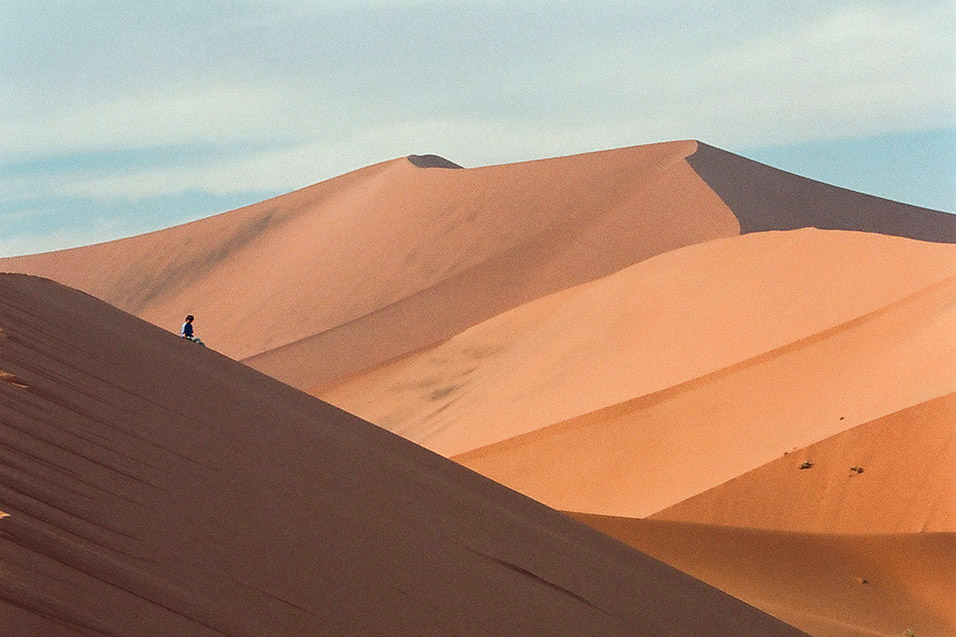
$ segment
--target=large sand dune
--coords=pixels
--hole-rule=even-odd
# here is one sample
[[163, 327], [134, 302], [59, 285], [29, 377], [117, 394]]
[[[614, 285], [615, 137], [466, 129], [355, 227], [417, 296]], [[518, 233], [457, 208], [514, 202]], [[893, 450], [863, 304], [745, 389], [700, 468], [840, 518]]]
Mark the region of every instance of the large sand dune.
[[300, 389], [321, 385], [444, 340], [473, 325], [541, 296], [604, 276], [668, 250], [746, 231], [818, 226], [956, 241], [956, 217], [850, 192], [777, 171], [696, 142], [689, 140], [506, 165], [462, 170], [441, 157], [411, 157], [378, 164], [260, 204], [170, 229], [99, 245], [39, 255], [0, 260], [0, 270], [43, 275], [82, 290], [167, 329], [176, 329], [187, 311], [197, 315], [199, 329], [216, 348]]
[[4, 478], [0, 487], [0, 624], [9, 635], [301, 635], [334, 634], [798, 635], [797, 631], [704, 584], [427, 451], [208, 350], [176, 338], [84, 294], [36, 277], [0, 276], [0, 469]]
[[[213, 348], [431, 449], [669, 562], [816, 635], [948, 634], [956, 624], [952, 605], [954, 540], [953, 401], [956, 386], [956, 216], [836, 188], [771, 168], [697, 142], [676, 142], [467, 170], [437, 156], [413, 156], [379, 164], [263, 203], [179, 227], [96, 246], [0, 261], [0, 269], [40, 274], [81, 289], [171, 331], [187, 312], [197, 315], [197, 331]], [[392, 484], [430, 485], [418, 501], [393, 489], [366, 508], [338, 483], [340, 497], [294, 505], [327, 519], [316, 533], [333, 533], [341, 507], [355, 515], [346, 527], [382, 549], [369, 557], [390, 564], [400, 590], [429, 591], [430, 575], [453, 563], [471, 578], [452, 607], [476, 609], [501, 573], [447, 545], [458, 537], [425, 530], [394, 510], [390, 497], [427, 518], [460, 475], [423, 451], [431, 473], [402, 461], [400, 473], [377, 474], [381, 446], [412, 452], [346, 417], [285, 388], [281, 399], [267, 392], [248, 409], [303, 431], [317, 428], [324, 445], [331, 427], [345, 427], [350, 446], [326, 453], [314, 440], [287, 438], [274, 450], [229, 402], [236, 394], [223, 379], [189, 400], [217, 400], [212, 438], [159, 438], [163, 449], [215, 440], [270, 449], [271, 459], [291, 453], [287, 473], [266, 473], [261, 480], [306, 491], [310, 480], [325, 480], [309, 459]], [[540, 507], [515, 543], [538, 543], [542, 562], [572, 554], [595, 567], [595, 580], [618, 559], [607, 592], [647, 565], [620, 548], [590, 548], [595, 537], [563, 526]], [[72, 380], [74, 371], [56, 373], [114, 416], [139, 404], [125, 393]], [[279, 547], [321, 542], [312, 530], [298, 530], [305, 515], [283, 509]], [[172, 431], [204, 433], [207, 416], [173, 402], [186, 416]], [[209, 538], [161, 527], [177, 545], [210, 548]], [[562, 588], [593, 601], [566, 571], [549, 571]], [[98, 336], [55, 332], [43, 351]], [[314, 591], [291, 566], [282, 591]], [[362, 589], [363, 599], [394, 605], [394, 592]], [[331, 547], [322, 559], [361, 554], [356, 543]], [[360, 529], [384, 521], [403, 532], [382, 544], [383, 532]], [[554, 585], [556, 581], [522, 562], [509, 575], [518, 581], [529, 572]], [[487, 626], [527, 627], [531, 624], [490, 614]], [[575, 631], [556, 617], [574, 604], [536, 621]], [[197, 468], [177, 459], [175, 467], [215, 485]], [[251, 592], [250, 616], [265, 613], [262, 600]], [[345, 576], [330, 576], [330, 586], [359, 586]], [[161, 415], [169, 397], [146, 394]], [[418, 536], [440, 550], [423, 559]], [[516, 563], [487, 547], [499, 567]], [[525, 605], [517, 588], [499, 598]], [[231, 413], [240, 415], [238, 433], [224, 424]], [[16, 390], [26, 374], [16, 373], [4, 387]], [[119, 383], [97, 365], [92, 376]], [[424, 602], [408, 612], [431, 618]], [[84, 340], [82, 360], [98, 360]], [[427, 625], [440, 632], [452, 614]], [[255, 480], [232, 476], [229, 488]], [[103, 416], [80, 402], [89, 419]]]
[[0, 269], [40, 274], [83, 290], [154, 323], [176, 330], [186, 312], [194, 313], [207, 340], [232, 358], [248, 358], [255, 367], [304, 388], [444, 339], [484, 319], [545, 294], [605, 275], [643, 259], [677, 247], [739, 232], [738, 220], [683, 160], [697, 145], [688, 141], [527, 163], [474, 169], [422, 168], [403, 158], [375, 166], [252, 207], [159, 232], [85, 248], [0, 261]]

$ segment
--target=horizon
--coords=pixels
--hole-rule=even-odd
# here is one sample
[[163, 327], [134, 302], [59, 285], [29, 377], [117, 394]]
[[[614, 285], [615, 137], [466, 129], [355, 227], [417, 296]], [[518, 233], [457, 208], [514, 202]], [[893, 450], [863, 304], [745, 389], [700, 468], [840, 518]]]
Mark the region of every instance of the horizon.
[[885, 198], [952, 213], [956, 210], [956, 48], [950, 38], [956, 19], [947, 2], [917, 0], [901, 3], [774, 3], [755, 9], [744, 3], [690, 3], [677, 10], [663, 2], [522, 3], [365, 0], [317, 7], [297, 0], [250, 0], [194, 6], [180, 1], [153, 8], [118, 0], [84, 8], [50, 2], [9, 2], [0, 7], [0, 79], [7, 88], [0, 108], [0, 257], [99, 243], [181, 224], [261, 201], [388, 159], [413, 154], [436, 154], [467, 167], [510, 163], [691, 138], [814, 180]]

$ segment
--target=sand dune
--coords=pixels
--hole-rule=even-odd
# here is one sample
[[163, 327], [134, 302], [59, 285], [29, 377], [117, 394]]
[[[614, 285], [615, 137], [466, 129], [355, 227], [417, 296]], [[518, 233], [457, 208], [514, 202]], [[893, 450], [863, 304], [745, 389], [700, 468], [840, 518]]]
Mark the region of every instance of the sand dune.
[[779, 230], [810, 226], [868, 231], [956, 243], [956, 217], [847, 191], [783, 173], [697, 142], [687, 140], [500, 166], [464, 169], [438, 156], [413, 156], [375, 165], [260, 204], [170, 229], [90, 247], [0, 261], [0, 270], [40, 274], [82, 290], [167, 329], [176, 330], [186, 312], [196, 314], [198, 330], [220, 351], [301, 389], [323, 385], [452, 337], [467, 328], [544, 295], [600, 278], [671, 249], [756, 230]]
[[952, 602], [956, 595], [956, 533], [936, 533], [854, 536], [792, 533], [610, 517], [575, 515], [578, 519], [718, 587], [818, 637], [843, 637], [902, 636], [910, 629], [914, 635], [956, 635], [956, 621]]
[[840, 188], [788, 173], [699, 142], [695, 152], [687, 160], [694, 169], [733, 211], [744, 233], [812, 227], [823, 229], [863, 231], [936, 242], [956, 243], [956, 216], [940, 211], [926, 209]]
[[[439, 341], [489, 317], [539, 296], [603, 276], [640, 260], [674, 248], [739, 232], [736, 218], [683, 160], [697, 145], [687, 141], [479, 169], [422, 168], [405, 158], [381, 164], [248, 208], [163, 231], [98, 246], [0, 261], [0, 269], [43, 275], [85, 291], [167, 329], [177, 329], [186, 311], [197, 315], [197, 327], [217, 349], [299, 387], [311, 386]], [[442, 166], [442, 162], [415, 160], [422, 166]]]
[[471, 170], [431, 154], [388, 161], [253, 206], [159, 232], [74, 250], [0, 260], [0, 270], [41, 274], [88, 292], [163, 328], [166, 335], [74, 292], [21, 276], [0, 278], [0, 393], [1, 442], [0, 543], [7, 575], [0, 578], [3, 620], [27, 633], [59, 623], [75, 632], [156, 633], [311, 634], [318, 628], [368, 633], [788, 634], [752, 610], [464, 469], [224, 358], [173, 338], [185, 312], [196, 314], [198, 333], [216, 350], [395, 432], [654, 555], [817, 635], [954, 633], [953, 590], [953, 403], [956, 385], [956, 217], [804, 179], [689, 140]]
[[7, 373], [0, 385], [0, 501], [6, 517], [0, 520], [0, 623], [13, 634], [234, 635], [394, 634], [795, 635], [799, 632], [722, 593], [433, 454], [217, 354], [177, 338], [86, 295], [40, 278], [0, 276], [0, 366]]
[[[673, 251], [594, 282], [528, 304], [472, 328], [442, 344], [341, 382], [336, 387], [312, 389], [320, 397], [445, 455], [460, 454], [615, 405], [705, 379], [710, 375], [850, 322], [907, 298], [956, 274], [956, 248], [872, 234], [807, 230], [785, 233], [763, 233], [710, 242]], [[932, 396], [921, 387], [951, 387], [954, 354], [943, 348], [936, 366], [927, 370], [914, 399], [890, 394], [842, 414], [851, 418], [839, 426], [856, 424]], [[910, 346], [897, 363], [902, 369], [923, 354]], [[510, 454], [503, 464], [518, 472], [523, 462]], [[792, 444], [809, 443], [808, 432], [796, 430]], [[952, 333], [952, 320], [925, 335]], [[783, 367], [776, 377], [785, 384], [793, 372]], [[511, 446], [515, 456], [528, 457], [529, 449]], [[487, 465], [468, 459], [461, 460], [481, 472]], [[777, 435], [775, 445], [790, 445], [791, 441]], [[805, 409], [796, 397], [789, 409]], [[894, 329], [908, 334], [906, 320]], [[760, 370], [776, 365], [768, 360], [759, 365]], [[757, 393], [750, 401], [764, 401], [766, 396]], [[908, 385], [896, 393], [904, 394], [916, 388]], [[859, 400], [838, 395], [844, 403]], [[763, 454], [791, 448], [780, 446]], [[643, 436], [661, 437], [646, 430]]]
[[[654, 515], [656, 519], [808, 532], [878, 533], [956, 532], [956, 394], [950, 394], [859, 426], [799, 450]], [[952, 341], [939, 346], [956, 348]]]
[[956, 325], [952, 305], [956, 279], [951, 280], [878, 312], [756, 358], [675, 387], [632, 400], [456, 457], [461, 463], [559, 509], [631, 517], [648, 516], [791, 452], [859, 424], [956, 390], [953, 350], [949, 348]]

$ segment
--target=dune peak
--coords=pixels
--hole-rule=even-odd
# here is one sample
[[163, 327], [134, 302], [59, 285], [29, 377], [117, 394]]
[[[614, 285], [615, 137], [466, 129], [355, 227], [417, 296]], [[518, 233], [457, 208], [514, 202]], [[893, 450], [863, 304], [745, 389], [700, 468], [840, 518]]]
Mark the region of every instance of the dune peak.
[[457, 169], [463, 169], [463, 166], [457, 164], [438, 155], [431, 154], [419, 155], [412, 154], [407, 156], [408, 161], [418, 168], [434, 168]]

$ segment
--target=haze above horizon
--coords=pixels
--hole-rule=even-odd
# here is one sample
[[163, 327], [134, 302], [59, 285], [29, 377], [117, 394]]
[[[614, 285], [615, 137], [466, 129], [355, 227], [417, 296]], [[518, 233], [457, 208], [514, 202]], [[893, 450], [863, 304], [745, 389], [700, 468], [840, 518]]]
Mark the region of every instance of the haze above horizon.
[[458, 2], [369, 0], [315, 4], [294, 0], [188, 3], [178, 0], [153, 7], [119, 0], [89, 6], [16, 0], [0, 5], [0, 217], [0, 257], [71, 247], [162, 228], [255, 202], [386, 159], [411, 154], [437, 154], [467, 167], [543, 158], [690, 137], [814, 179], [921, 206], [956, 212], [956, 45], [956, 13], [950, 1], [879, 2], [729, 3], [599, 2]]

